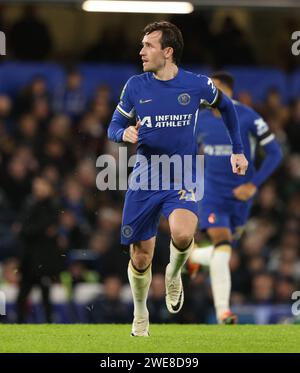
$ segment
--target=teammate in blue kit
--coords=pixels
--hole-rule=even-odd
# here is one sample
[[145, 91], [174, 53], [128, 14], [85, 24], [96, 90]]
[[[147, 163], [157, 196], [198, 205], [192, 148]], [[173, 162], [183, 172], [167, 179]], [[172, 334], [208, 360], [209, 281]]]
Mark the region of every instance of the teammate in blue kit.
[[[198, 219], [198, 206], [193, 191], [184, 187], [179, 191], [174, 178], [167, 189], [162, 187], [145, 190], [154, 179], [158, 179], [159, 185], [165, 181], [165, 175], [159, 171], [153, 174], [154, 167], [151, 163], [153, 155], [171, 157], [176, 154], [183, 161], [185, 155], [197, 156], [197, 143], [195, 133], [196, 113], [201, 103], [209, 106], [218, 107], [226, 125], [232, 142], [233, 152], [231, 158], [232, 172], [244, 176], [248, 163], [243, 153], [243, 148], [240, 136], [238, 120], [231, 100], [217, 90], [210, 78], [185, 71], [178, 67], [183, 48], [183, 40], [180, 30], [174, 25], [165, 21], [151, 24], [145, 27], [140, 54], [143, 64], [143, 69], [145, 73], [131, 77], [126, 84], [108, 129], [108, 136], [111, 141], [137, 143], [137, 160], [131, 177], [136, 181], [135, 174], [145, 181], [137, 189], [131, 185], [126, 193], [121, 232], [121, 244], [130, 245], [130, 260], [128, 268], [128, 275], [134, 302], [134, 318], [132, 328], [132, 336], [149, 336], [149, 316], [146, 304], [147, 296], [151, 281], [151, 267], [158, 224], [161, 213], [168, 219], [171, 234], [170, 253], [170, 262], [167, 267], [165, 276], [166, 292], [166, 304], [169, 312], [176, 313], [181, 309], [184, 298], [181, 276], [181, 270], [187, 259], [194, 244], [193, 239]], [[128, 126], [129, 120], [136, 117], [136, 126]], [[196, 170], [192, 166], [189, 171], [193, 177]]]
[[[231, 324], [236, 322], [237, 318], [230, 310], [229, 306], [231, 283], [229, 264], [232, 245], [241, 235], [248, 218], [253, 199], [258, 187], [267, 179], [278, 166], [282, 158], [280, 147], [265, 121], [252, 109], [236, 101], [233, 101], [240, 123], [240, 129], [246, 158], [250, 161], [246, 176], [239, 177], [229, 172], [230, 170], [229, 157], [232, 151], [229, 137], [218, 110], [203, 109], [198, 115], [197, 130], [198, 141], [203, 147], [205, 158], [204, 187], [204, 197], [201, 202], [200, 213], [200, 228], [207, 231], [213, 245], [205, 248], [196, 248], [192, 251], [188, 265], [191, 272], [196, 271], [198, 264], [208, 265], [210, 269], [211, 282], [217, 318], [219, 323]], [[218, 72], [211, 76], [215, 85], [228, 96], [232, 98], [233, 92], [234, 80], [232, 76], [225, 72]], [[257, 142], [264, 150], [266, 155], [258, 171], [254, 165]]]

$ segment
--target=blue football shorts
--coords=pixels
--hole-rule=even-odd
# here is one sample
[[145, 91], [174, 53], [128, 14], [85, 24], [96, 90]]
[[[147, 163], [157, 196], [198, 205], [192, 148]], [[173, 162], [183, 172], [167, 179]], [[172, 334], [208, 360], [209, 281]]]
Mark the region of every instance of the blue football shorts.
[[123, 213], [121, 232], [121, 244], [126, 245], [137, 242], [147, 240], [156, 235], [161, 214], [168, 218], [171, 213], [176, 209], [185, 209], [191, 211], [198, 217], [199, 211], [199, 205], [195, 198], [193, 191], [180, 190], [160, 190], [156, 191], [146, 190], [134, 190], [128, 189], [125, 198]]
[[199, 203], [199, 222], [201, 230], [207, 230], [208, 228], [221, 227], [230, 229], [231, 233], [235, 234], [239, 228], [245, 226], [249, 216], [252, 204], [252, 199], [246, 202], [233, 199], [228, 200], [224, 198], [225, 199], [219, 199], [217, 200], [211, 197], [206, 197]]

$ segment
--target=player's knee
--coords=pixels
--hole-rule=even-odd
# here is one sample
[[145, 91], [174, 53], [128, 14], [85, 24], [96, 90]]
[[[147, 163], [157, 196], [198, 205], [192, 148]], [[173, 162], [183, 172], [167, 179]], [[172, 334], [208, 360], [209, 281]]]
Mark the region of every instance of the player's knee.
[[225, 241], [230, 242], [232, 241], [232, 236], [229, 230], [225, 229], [209, 229], [208, 232], [214, 246], [218, 245], [220, 243]]
[[136, 253], [131, 256], [131, 259], [135, 268], [139, 271], [143, 271], [147, 268], [148, 268], [151, 263], [152, 259], [151, 255], [146, 253]]
[[191, 234], [184, 232], [176, 232], [176, 231], [172, 233], [172, 238], [173, 242], [177, 248], [186, 248], [191, 242], [193, 238], [193, 234]]

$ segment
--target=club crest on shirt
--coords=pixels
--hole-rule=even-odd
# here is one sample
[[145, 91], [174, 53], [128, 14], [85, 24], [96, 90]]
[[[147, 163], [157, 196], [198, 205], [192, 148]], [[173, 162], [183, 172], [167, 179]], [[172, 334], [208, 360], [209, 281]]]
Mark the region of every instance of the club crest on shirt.
[[190, 95], [186, 93], [182, 93], [184, 94], [180, 94], [178, 97], [178, 101], [181, 105], [185, 105], [184, 106], [189, 104], [191, 99]]

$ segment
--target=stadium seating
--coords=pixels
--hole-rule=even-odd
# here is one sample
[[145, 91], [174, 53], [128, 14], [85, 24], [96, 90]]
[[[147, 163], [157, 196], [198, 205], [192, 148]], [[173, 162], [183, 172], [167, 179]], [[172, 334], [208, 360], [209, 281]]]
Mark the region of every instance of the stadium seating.
[[[289, 75], [278, 69], [273, 68], [249, 67], [237, 67], [227, 66], [224, 69], [234, 74], [236, 81], [236, 94], [242, 91], [248, 91], [254, 99], [254, 103], [263, 101], [269, 89], [276, 88], [281, 94], [284, 102], [297, 97], [300, 93], [300, 70], [297, 70], [293, 73]], [[42, 76], [46, 79], [50, 92], [57, 88], [65, 79], [65, 72], [62, 66], [52, 63], [37, 64], [35, 63], [28, 63], [8, 62], [0, 64], [0, 93], [4, 93], [14, 97], [20, 89], [30, 82], [33, 77], [38, 76]], [[139, 68], [133, 65], [105, 64], [81, 64], [77, 67], [83, 75], [84, 89], [88, 97], [92, 96], [97, 86], [108, 83], [112, 90], [114, 101], [119, 95], [122, 87], [129, 77], [140, 72]], [[189, 70], [207, 75], [211, 74], [211, 69], [205, 66], [192, 65], [185, 67]]]

